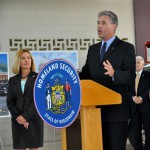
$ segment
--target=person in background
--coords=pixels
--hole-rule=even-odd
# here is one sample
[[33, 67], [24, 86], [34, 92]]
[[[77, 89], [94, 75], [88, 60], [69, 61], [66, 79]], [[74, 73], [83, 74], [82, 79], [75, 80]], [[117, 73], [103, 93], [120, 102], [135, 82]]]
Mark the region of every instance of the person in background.
[[71, 96], [71, 87], [68, 81], [68, 79], [66, 79], [65, 88], [66, 102], [66, 106], [69, 107], [70, 106]]
[[52, 108], [52, 101], [51, 96], [52, 90], [49, 82], [47, 82], [46, 85], [46, 89], [45, 90], [46, 94], [47, 108], [48, 110]]
[[[130, 88], [131, 100], [131, 114], [132, 130], [134, 137], [134, 150], [150, 150], [150, 100], [149, 96], [150, 82], [150, 72], [143, 70], [144, 66], [144, 61], [143, 57], [139, 56], [136, 56], [136, 78], [134, 81], [134, 88]], [[145, 133], [145, 145], [143, 149], [142, 136], [142, 128], [144, 129]]]
[[86, 62], [82, 69], [82, 70], [79, 74], [81, 80], [84, 79], [90, 79], [115, 91], [121, 94], [122, 98], [122, 103], [118, 105], [101, 106], [102, 119], [102, 123], [103, 145], [103, 150], [126, 150], [126, 143], [128, 130], [129, 108], [130, 107], [129, 102], [128, 86], [131, 81], [135, 79], [135, 50], [133, 45], [127, 42], [120, 40], [115, 34], [118, 24], [118, 18], [116, 14], [111, 11], [103, 11], [98, 14], [97, 29], [98, 35], [102, 40], [102, 41], [89, 47]]
[[42, 147], [43, 145], [43, 122], [39, 116], [34, 105], [33, 92], [34, 83], [37, 76], [37, 74], [35, 71], [35, 67], [33, 58], [30, 52], [26, 49], [22, 49], [18, 51], [17, 50], [16, 56], [12, 70], [12, 72], [17, 75], [15, 75], [9, 79], [9, 83], [7, 97], [7, 105], [10, 112], [12, 116], [11, 121], [12, 119], [12, 128], [13, 148], [16, 149], [21, 150], [25, 150], [29, 147], [29, 150], [38, 150], [38, 147]]

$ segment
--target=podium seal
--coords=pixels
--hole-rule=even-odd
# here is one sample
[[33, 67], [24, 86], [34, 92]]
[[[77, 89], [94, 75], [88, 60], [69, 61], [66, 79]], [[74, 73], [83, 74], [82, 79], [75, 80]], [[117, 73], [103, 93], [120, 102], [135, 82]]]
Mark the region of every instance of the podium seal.
[[54, 59], [46, 64], [41, 70], [38, 75], [35, 82], [34, 89], [34, 102], [37, 110], [41, 118], [49, 125], [53, 127], [59, 128], [63, 128], [68, 126], [71, 125], [78, 115], [80, 108], [81, 100], [81, 96], [80, 81], [77, 73], [75, 69], [68, 61], [61, 59]]

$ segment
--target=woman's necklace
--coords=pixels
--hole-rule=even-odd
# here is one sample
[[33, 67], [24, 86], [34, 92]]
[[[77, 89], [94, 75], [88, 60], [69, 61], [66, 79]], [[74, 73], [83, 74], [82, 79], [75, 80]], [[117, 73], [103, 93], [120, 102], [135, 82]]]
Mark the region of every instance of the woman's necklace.
[[25, 76], [21, 76], [21, 79], [26, 79], [27, 78], [29, 74]]
[[29, 76], [21, 76], [22, 79], [24, 79], [28, 77]]

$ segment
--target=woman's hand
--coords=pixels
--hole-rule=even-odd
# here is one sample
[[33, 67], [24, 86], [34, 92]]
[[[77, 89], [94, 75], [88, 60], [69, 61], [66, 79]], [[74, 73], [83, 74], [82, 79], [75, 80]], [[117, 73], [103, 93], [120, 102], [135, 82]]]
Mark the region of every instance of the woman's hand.
[[23, 123], [27, 122], [25, 118], [24, 117], [20, 115], [21, 116], [17, 117], [16, 121], [20, 124], [25, 124]]
[[26, 129], [28, 129], [29, 124], [30, 123], [26, 122], [23, 124]]
[[27, 130], [29, 125], [29, 124], [24, 117], [20, 115], [21, 116], [17, 117], [16, 121], [20, 124], [22, 124]]

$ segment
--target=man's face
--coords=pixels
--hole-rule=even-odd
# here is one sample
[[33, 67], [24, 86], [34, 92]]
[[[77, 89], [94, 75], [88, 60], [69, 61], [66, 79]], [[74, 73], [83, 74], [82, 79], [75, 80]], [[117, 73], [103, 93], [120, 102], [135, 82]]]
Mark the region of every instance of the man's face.
[[98, 36], [104, 40], [105, 41], [106, 41], [112, 37], [113, 36], [114, 36], [116, 28], [117, 28], [117, 25], [116, 24], [112, 24], [110, 19], [109, 16], [102, 16], [98, 18], [97, 25]]
[[136, 71], [138, 72], [142, 70], [144, 66], [144, 62], [139, 59], [136, 59]]

